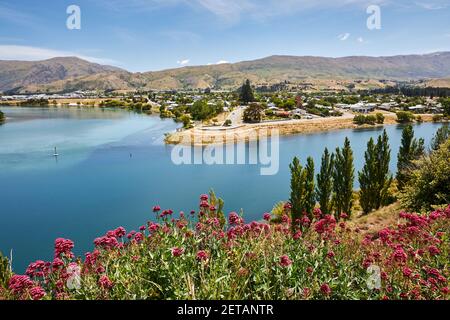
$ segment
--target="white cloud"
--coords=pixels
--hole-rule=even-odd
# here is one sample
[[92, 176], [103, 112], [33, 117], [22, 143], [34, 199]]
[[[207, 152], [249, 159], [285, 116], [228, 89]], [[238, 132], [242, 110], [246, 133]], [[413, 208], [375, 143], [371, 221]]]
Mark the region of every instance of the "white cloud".
[[228, 64], [231, 62], [224, 60], [219, 60], [218, 62], [214, 63], [210, 63], [206, 64], [209, 66], [214, 65], [226, 64]]
[[338, 37], [339, 40], [343, 41], [347, 40], [350, 36], [350, 33], [343, 33], [345, 34], [340, 34]]
[[357, 40], [357, 42], [362, 43], [364, 42], [364, 39], [362, 37], [358, 37]]
[[429, 10], [440, 10], [449, 7], [449, 5], [448, 3], [444, 3], [444, 1], [430, 1], [428, 2], [415, 2], [416, 4], [424, 9]]
[[190, 61], [190, 59], [185, 59], [183, 60], [176, 61], [178, 62], [176, 63], [180, 65], [183, 66], [187, 65]]
[[73, 56], [85, 60], [96, 63], [103, 64], [113, 64], [117, 65], [117, 61], [110, 59], [106, 59], [87, 56], [72, 52], [56, 50], [51, 49], [28, 46], [12, 45], [0, 45], [0, 60], [20, 60], [31, 61], [44, 60], [56, 57], [68, 57]]

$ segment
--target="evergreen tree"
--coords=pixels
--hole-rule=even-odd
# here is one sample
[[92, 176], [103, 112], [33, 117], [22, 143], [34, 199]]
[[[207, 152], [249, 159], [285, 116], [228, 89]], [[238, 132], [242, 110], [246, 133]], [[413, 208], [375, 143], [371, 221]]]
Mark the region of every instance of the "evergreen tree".
[[375, 204], [375, 209], [379, 209], [381, 206], [386, 205], [389, 200], [390, 196], [389, 190], [393, 180], [393, 177], [389, 170], [389, 166], [391, 157], [391, 152], [389, 144], [389, 139], [386, 130], [384, 130], [382, 135], [378, 138], [377, 147], [378, 160], [377, 173], [377, 181], [378, 183], [377, 196]]
[[247, 79], [243, 85], [241, 89], [240, 96], [240, 100], [243, 104], [247, 104], [255, 101], [254, 95], [250, 80]]
[[360, 197], [359, 201], [364, 213], [369, 213], [375, 206], [375, 194], [376, 158], [377, 157], [375, 144], [373, 138], [370, 139], [367, 145], [367, 149], [365, 153], [365, 164], [362, 170], [358, 174], [359, 181], [360, 187]]
[[434, 150], [435, 151], [439, 149], [441, 144], [443, 144], [446, 140], [450, 138], [450, 130], [448, 124], [445, 124], [445, 125], [438, 129], [432, 140], [431, 145], [432, 150]]
[[353, 192], [354, 176], [353, 153], [351, 148], [349, 139], [346, 137], [343, 149], [337, 148], [336, 150], [333, 174], [333, 204], [336, 216], [338, 219], [341, 213], [345, 213], [350, 216], [351, 214], [353, 203]]
[[365, 214], [367, 214], [374, 209], [379, 209], [382, 205], [386, 204], [389, 198], [389, 189], [393, 179], [389, 171], [390, 155], [390, 149], [386, 130], [384, 130], [383, 134], [379, 136], [376, 145], [372, 138], [369, 140], [365, 154], [365, 164], [363, 168], [359, 173], [360, 193], [360, 204]]
[[291, 210], [291, 218], [294, 223], [298, 219], [300, 219], [304, 211], [304, 203], [303, 199], [305, 194], [306, 171], [304, 171], [300, 163], [300, 161], [296, 156], [290, 165], [291, 175], [291, 189], [290, 202], [292, 207]]
[[418, 140], [414, 138], [414, 131], [412, 126], [408, 124], [404, 129], [402, 133], [402, 137], [401, 144], [398, 155], [397, 169], [397, 173], [396, 177], [399, 190], [402, 190], [409, 177], [409, 171], [411, 168], [413, 160], [416, 160], [424, 154], [424, 140], [420, 139]]
[[329, 153], [328, 149], [326, 147], [323, 156], [322, 156], [320, 172], [317, 176], [317, 184], [316, 191], [317, 201], [319, 202], [322, 213], [327, 214], [331, 214], [332, 208], [332, 203], [333, 181], [333, 177], [334, 155]]
[[305, 183], [305, 188], [304, 207], [306, 212], [310, 218], [312, 217], [314, 208], [316, 203], [315, 198], [315, 173], [314, 162], [312, 158], [308, 156], [307, 160], [307, 164], [304, 170], [305, 170], [305, 174], [306, 178]]

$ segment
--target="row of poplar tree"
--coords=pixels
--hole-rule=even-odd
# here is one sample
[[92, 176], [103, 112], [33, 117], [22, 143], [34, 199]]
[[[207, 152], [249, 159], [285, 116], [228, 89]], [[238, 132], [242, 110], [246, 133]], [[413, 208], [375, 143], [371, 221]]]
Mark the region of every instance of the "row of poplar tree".
[[[342, 213], [346, 213], [350, 218], [355, 198], [353, 190], [355, 175], [353, 152], [348, 138], [346, 138], [342, 148], [337, 147], [333, 154], [326, 148], [322, 156], [320, 171], [315, 175], [314, 161], [311, 157], [307, 158], [305, 168], [301, 165], [299, 160], [296, 156], [290, 166], [291, 174], [291, 194], [290, 201], [292, 208], [292, 221], [299, 219], [305, 214], [311, 218], [313, 210], [318, 202], [323, 214], [334, 214], [337, 219]], [[389, 170], [389, 165], [391, 158], [391, 152], [388, 136], [385, 129], [382, 134], [375, 141], [372, 137], [368, 142], [365, 154], [365, 165], [357, 174], [360, 186], [359, 197], [359, 202], [364, 214], [368, 214], [372, 211], [395, 201], [391, 188], [394, 179]], [[414, 138], [414, 130], [410, 124], [403, 129], [401, 145], [398, 154], [397, 173], [396, 178], [398, 190], [402, 190], [409, 179], [409, 172], [413, 166], [413, 162], [425, 154], [424, 140]], [[432, 143], [432, 149], [436, 149], [440, 143], [446, 137], [440, 137], [444, 128], [439, 130]]]

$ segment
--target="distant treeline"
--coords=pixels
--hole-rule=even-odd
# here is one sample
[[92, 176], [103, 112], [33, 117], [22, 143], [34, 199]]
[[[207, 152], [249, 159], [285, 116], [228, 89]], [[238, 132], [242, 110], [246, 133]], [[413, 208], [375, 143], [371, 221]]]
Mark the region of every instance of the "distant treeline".
[[421, 87], [397, 86], [390, 86], [380, 89], [373, 89], [369, 91], [360, 91], [361, 93], [384, 94], [401, 94], [410, 97], [422, 97], [427, 96], [432, 98], [435, 97], [450, 97], [450, 88], [426, 87], [425, 88]]

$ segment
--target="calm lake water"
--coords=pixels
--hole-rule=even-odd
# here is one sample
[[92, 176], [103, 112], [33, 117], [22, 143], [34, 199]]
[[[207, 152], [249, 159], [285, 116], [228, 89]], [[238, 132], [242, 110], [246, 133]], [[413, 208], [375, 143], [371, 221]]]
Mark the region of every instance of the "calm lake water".
[[[146, 116], [119, 110], [64, 108], [30, 108], [0, 107], [9, 120], [0, 127], [0, 251], [8, 256], [13, 249], [13, 265], [16, 272], [23, 272], [29, 262], [39, 259], [52, 259], [54, 238], [61, 237], [72, 239], [75, 243], [75, 254], [82, 255], [93, 248], [92, 240], [112, 228], [122, 226], [129, 230], [137, 228], [153, 217], [152, 206], [157, 204], [175, 211], [197, 209], [199, 195], [213, 188], [225, 201], [225, 210], [229, 212], [243, 209], [247, 220], [260, 219], [263, 213], [270, 210], [276, 202], [289, 199], [289, 164], [294, 156], [299, 156], [304, 163], [307, 156], [312, 156], [319, 167], [322, 151], [326, 147], [332, 150], [343, 143], [346, 136], [350, 138], [355, 155], [356, 170], [362, 167], [364, 153], [368, 139], [379, 135], [383, 129], [345, 130], [317, 134], [282, 137], [280, 143], [280, 172], [273, 176], [261, 176], [259, 165], [174, 165], [171, 160], [172, 147], [163, 144], [164, 133], [176, 130], [178, 126], [171, 120], [162, 120], [155, 116]], [[392, 152], [391, 170], [395, 171], [396, 159], [401, 137], [401, 125], [387, 126]], [[428, 145], [439, 124], [426, 123], [415, 126], [416, 136], [425, 138]], [[56, 146], [60, 157], [52, 157]]]

